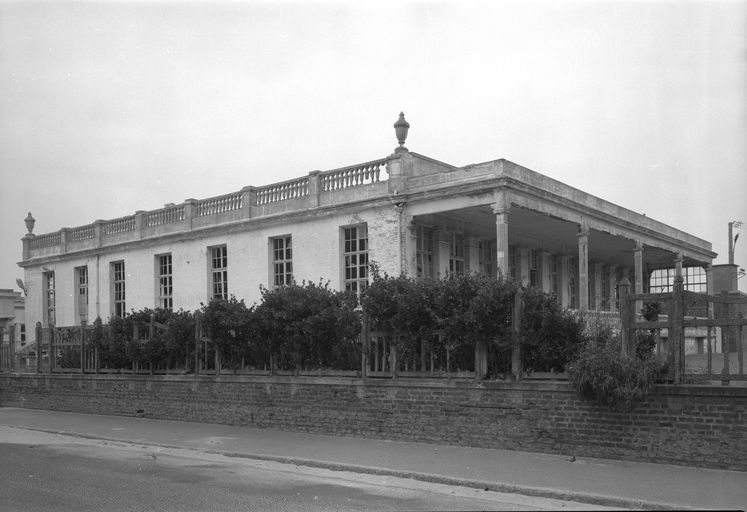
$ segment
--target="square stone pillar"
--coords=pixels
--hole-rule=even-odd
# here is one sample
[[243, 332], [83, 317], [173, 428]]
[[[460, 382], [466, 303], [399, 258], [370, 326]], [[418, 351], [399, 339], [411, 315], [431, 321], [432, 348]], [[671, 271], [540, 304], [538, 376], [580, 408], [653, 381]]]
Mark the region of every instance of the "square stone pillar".
[[509, 279], [509, 254], [508, 231], [509, 205], [500, 201], [493, 205], [493, 211], [495, 215], [496, 223], [496, 274], [504, 279]]
[[318, 207], [320, 203], [319, 199], [321, 191], [321, 180], [320, 175], [322, 171], [316, 170], [309, 172], [308, 177], [308, 189], [307, 204], [309, 208], [314, 208]]
[[643, 293], [643, 245], [641, 241], [637, 241], [634, 250], [633, 249], [634, 255], [634, 293], [639, 294]]
[[579, 279], [578, 288], [578, 299], [579, 309], [585, 310], [589, 308], [589, 286], [588, 263], [588, 239], [589, 231], [588, 226], [582, 224], [579, 226], [578, 239], [578, 275]]
[[405, 242], [406, 261], [404, 271], [407, 276], [412, 277], [417, 277], [417, 236], [418, 226], [412, 222], [412, 216], [406, 217]]

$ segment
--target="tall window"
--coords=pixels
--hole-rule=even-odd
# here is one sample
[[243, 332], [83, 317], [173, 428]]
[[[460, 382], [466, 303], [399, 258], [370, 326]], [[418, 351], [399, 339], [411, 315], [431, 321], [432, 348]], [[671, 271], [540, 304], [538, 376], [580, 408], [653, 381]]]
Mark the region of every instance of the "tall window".
[[46, 316], [45, 314], [46, 321], [48, 326], [55, 325], [56, 319], [55, 287], [55, 275], [54, 271], [44, 272], [44, 305]]
[[557, 254], [553, 254], [550, 259], [550, 291], [554, 294], [559, 298], [560, 296], [560, 278], [559, 280], [560, 272], [559, 274], [560, 266], [560, 258]]
[[158, 306], [163, 309], [172, 310], [173, 308], [173, 284], [172, 261], [172, 254], [164, 254], [158, 256]]
[[113, 313], [115, 317], [124, 318], [126, 311], [126, 300], [125, 265], [124, 261], [112, 262], [113, 288]]
[[88, 320], [88, 287], [89, 279], [87, 266], [83, 266], [75, 268], [76, 290], [76, 301], [75, 305], [77, 316], [80, 320]]
[[364, 224], [353, 227], [344, 228], [344, 277], [345, 289], [355, 292], [359, 296], [364, 292], [368, 285], [368, 247], [367, 226]]
[[26, 342], [26, 327], [25, 323], [21, 323], [20, 326], [20, 339], [21, 345], [25, 344]]
[[212, 298], [228, 300], [227, 265], [227, 246], [219, 246], [210, 248], [211, 254], [211, 265], [212, 287]]
[[479, 243], [479, 265], [481, 272], [487, 275], [495, 277], [496, 274], [495, 267], [497, 255], [490, 240], [481, 240]]
[[279, 287], [293, 283], [292, 241], [291, 236], [272, 238], [272, 261], [273, 283], [274, 287]]
[[529, 251], [529, 282], [530, 286], [537, 287], [540, 285], [539, 268], [539, 254], [537, 250], [531, 249]]
[[609, 268], [603, 265], [602, 270], [602, 280], [601, 278], [602, 286], [602, 300], [601, 309], [610, 310], [610, 275]]
[[568, 289], [569, 307], [572, 309], [578, 309], [579, 305], [578, 298], [578, 260], [572, 258], [569, 262], [569, 267], [568, 271], [569, 277]]
[[434, 263], [434, 234], [432, 228], [423, 226], [416, 226], [416, 273], [418, 278], [431, 278], [435, 276]]
[[464, 265], [465, 267], [464, 256], [465, 252], [464, 247], [464, 238], [462, 234], [454, 233], [451, 238], [449, 268], [450, 272], [459, 273], [464, 272]]
[[510, 279], [515, 281], [517, 276], [517, 251], [515, 245], [509, 245], [508, 252], [508, 271]]

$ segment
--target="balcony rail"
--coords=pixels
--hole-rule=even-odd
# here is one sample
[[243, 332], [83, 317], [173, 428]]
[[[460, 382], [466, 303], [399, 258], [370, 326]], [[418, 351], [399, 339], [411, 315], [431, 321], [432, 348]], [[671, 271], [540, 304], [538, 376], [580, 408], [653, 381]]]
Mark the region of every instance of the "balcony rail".
[[31, 249], [40, 249], [52, 247], [57, 246], [61, 244], [61, 233], [59, 232], [36, 236], [31, 239], [29, 243]]
[[256, 201], [258, 205], [268, 204], [308, 196], [309, 192], [309, 181], [308, 177], [303, 177], [259, 188], [256, 191]]
[[243, 194], [239, 192], [198, 201], [196, 209], [196, 216], [199, 217], [211, 215], [241, 209], [243, 204], [242, 198]]
[[74, 242], [95, 238], [95, 228], [94, 224], [89, 224], [89, 225], [73, 228], [69, 231], [68, 236], [68, 240]]
[[144, 226], [149, 227], [163, 225], [182, 221], [185, 217], [185, 209], [184, 205], [179, 205], [149, 212], [145, 215]]
[[[67, 250], [63, 245], [94, 239], [98, 237], [124, 234], [138, 231], [145, 228], [175, 224], [193, 218], [210, 216], [245, 209], [247, 218], [256, 215], [249, 212], [250, 207], [263, 206], [316, 196], [316, 200], [308, 203], [314, 206], [319, 204], [318, 197], [321, 192], [333, 192], [382, 182], [388, 178], [386, 168], [387, 158], [323, 172], [316, 172], [306, 176], [255, 188], [247, 187], [240, 191], [202, 200], [189, 200], [184, 203], [111, 220], [102, 221], [45, 234], [24, 238], [24, 251], [42, 250], [55, 247], [62, 247], [63, 252]], [[34, 258], [33, 254], [25, 252], [24, 259]], [[226, 219], [216, 219], [217, 223]]]
[[386, 159], [378, 160], [355, 166], [343, 168], [325, 172], [321, 174], [321, 187], [323, 191], [331, 191], [344, 189], [374, 183], [381, 181], [381, 171], [383, 166], [386, 170]]
[[103, 225], [103, 234], [110, 235], [134, 231], [136, 228], [136, 221], [134, 216], [130, 216], [105, 222]]

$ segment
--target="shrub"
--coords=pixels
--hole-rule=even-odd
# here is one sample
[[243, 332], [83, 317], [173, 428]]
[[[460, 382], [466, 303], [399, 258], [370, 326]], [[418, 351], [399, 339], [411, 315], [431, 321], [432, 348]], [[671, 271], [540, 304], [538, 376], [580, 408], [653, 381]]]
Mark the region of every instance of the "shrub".
[[374, 264], [371, 270], [371, 282], [362, 301], [363, 307], [373, 329], [396, 333], [394, 340], [399, 356], [410, 359], [421, 350], [421, 343], [431, 343], [435, 332], [440, 332], [439, 343], [433, 347], [438, 358], [443, 357], [446, 369], [471, 369], [474, 364], [475, 343], [486, 343], [492, 356], [497, 354], [491, 342], [506, 339], [510, 328], [510, 313], [515, 287], [512, 283], [481, 274], [450, 273], [440, 280], [430, 279], [415, 279], [402, 275], [396, 278], [381, 274]]
[[614, 409], [623, 410], [631, 410], [637, 402], [642, 401], [653, 391], [656, 378], [659, 371], [659, 363], [653, 358], [624, 357], [621, 353], [620, 344], [617, 338], [605, 340], [592, 340], [582, 349], [577, 358], [567, 369], [571, 386], [577, 390], [583, 398], [596, 400], [600, 403]]
[[203, 330], [213, 341], [212, 346], [217, 352], [221, 360], [229, 366], [236, 367], [240, 364], [242, 352], [246, 350], [251, 331], [251, 310], [247, 308], [243, 300], [237, 300], [233, 295], [228, 299], [212, 299], [207, 305], [203, 304], [201, 309]]
[[360, 331], [360, 319], [356, 310], [357, 298], [354, 293], [333, 291], [327, 283], [304, 282], [300, 285], [295, 283], [274, 289], [262, 288], [262, 303], [254, 309], [257, 329], [280, 368], [325, 368], [348, 369], [358, 368], [360, 355], [356, 338]]
[[554, 295], [545, 293], [535, 288], [528, 288], [523, 291], [523, 299], [524, 303], [521, 321], [521, 346], [523, 367], [528, 370], [545, 372], [552, 371], [563, 372], [569, 362], [573, 361], [586, 342], [584, 334], [584, 324], [579, 316], [567, 309], [562, 308], [558, 303]]

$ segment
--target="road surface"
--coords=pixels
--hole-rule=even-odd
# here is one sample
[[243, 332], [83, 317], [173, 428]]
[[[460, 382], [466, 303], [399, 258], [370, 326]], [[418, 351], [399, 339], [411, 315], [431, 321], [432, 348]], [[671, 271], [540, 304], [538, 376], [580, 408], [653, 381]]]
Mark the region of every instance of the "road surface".
[[195, 450], [165, 448], [68, 436], [0, 426], [0, 509], [7, 511], [141, 511], [150, 510], [173, 511], [240, 510], [315, 511], [414, 510], [600, 510], [599, 506], [430, 483], [407, 479], [313, 468], [208, 453]]

